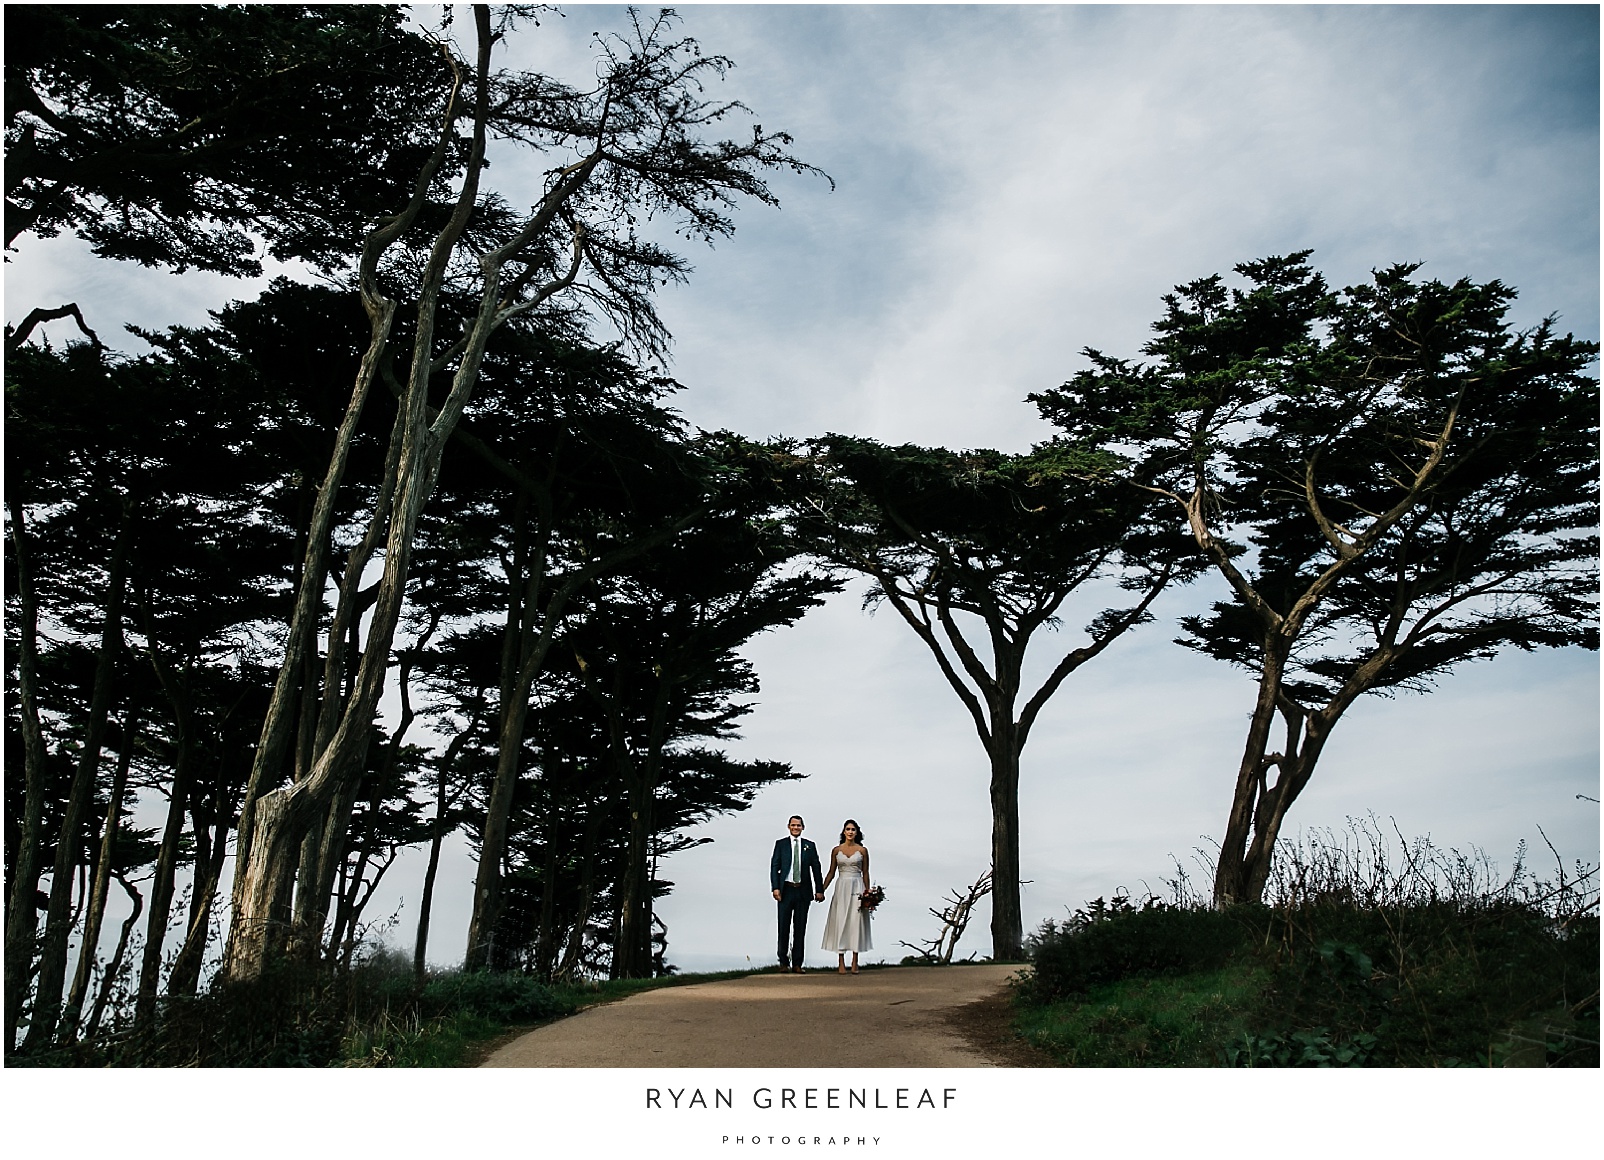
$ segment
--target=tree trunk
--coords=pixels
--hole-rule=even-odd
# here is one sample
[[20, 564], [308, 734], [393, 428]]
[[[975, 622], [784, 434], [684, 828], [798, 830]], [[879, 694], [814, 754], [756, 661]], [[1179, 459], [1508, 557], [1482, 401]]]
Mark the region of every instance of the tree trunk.
[[[346, 857], [350, 824], [359, 785], [351, 784], [337, 791], [318, 823], [314, 824], [303, 841], [293, 917], [297, 945], [295, 953], [307, 962], [315, 961], [319, 952], [331, 902], [336, 892], [336, 882]], [[336, 921], [327, 948], [331, 962], [338, 944], [340, 926], [345, 910], [343, 897], [336, 907]]]
[[506, 853], [508, 821], [522, 763], [522, 751], [531, 689], [550, 644], [550, 632], [537, 632], [538, 602], [544, 576], [544, 526], [536, 541], [542, 546], [530, 564], [526, 515], [528, 498], [520, 495], [515, 507], [517, 534], [509, 580], [508, 614], [503, 645], [500, 690], [501, 717], [497, 743], [497, 764], [488, 800], [476, 876], [465, 963], [466, 970], [488, 968], [486, 943], [500, 916], [502, 898], [501, 865]]
[[1023, 924], [1019, 874], [1019, 754], [1012, 722], [994, 719], [990, 749], [991, 771], [990, 795], [992, 810], [992, 870], [993, 892], [991, 928], [994, 960], [1017, 961], [1023, 957]]
[[372, 856], [371, 842], [365, 842], [357, 849], [355, 863], [346, 867], [346, 852], [342, 848], [340, 862], [340, 884], [335, 901], [336, 915], [328, 941], [327, 953], [330, 962], [346, 957], [341, 952], [342, 944], [346, 943], [353, 932], [360, 913], [358, 901], [362, 891], [363, 879]]
[[[226, 846], [229, 828], [231, 795], [226, 788], [226, 763], [220, 768], [214, 803], [215, 831], [210, 842], [209, 857], [204, 861], [197, 855], [192, 903], [188, 932], [172, 967], [168, 985], [169, 995], [193, 995], [198, 991], [201, 972], [210, 932], [210, 921], [217, 895], [226, 854]], [[197, 810], [192, 816], [197, 835], [207, 828]]]
[[63, 1038], [72, 1038], [77, 1032], [97, 955], [112, 871], [116, 841], [120, 829], [121, 813], [138, 726], [138, 705], [135, 701], [128, 709], [123, 722], [121, 748], [109, 796], [109, 801], [95, 865], [95, 876], [90, 896], [79, 957], [63, 1017]]
[[556, 832], [559, 811], [554, 809], [548, 823], [545, 856], [542, 868], [542, 890], [535, 951], [535, 965], [537, 977], [550, 982], [555, 959], [554, 930], [555, 906], [555, 890], [558, 864]]
[[246, 863], [236, 862], [236, 891], [225, 964], [230, 979], [237, 981], [256, 979], [267, 969], [282, 950], [290, 918], [288, 903], [296, 868], [295, 858], [312, 803], [281, 788], [258, 798], [255, 813], [256, 840], [250, 841]]
[[163, 951], [175, 888], [175, 880], [190, 780], [191, 748], [187, 730], [181, 729], [169, 804], [150, 889], [150, 902], [136, 1004], [136, 1019], [142, 1023], [153, 1017], [160, 978]]
[[650, 978], [653, 972], [652, 941], [653, 890], [652, 843], [655, 836], [655, 792], [659, 781], [670, 707], [677, 682], [667, 669], [659, 669], [658, 689], [651, 712], [645, 760], [629, 763], [633, 776], [627, 783], [630, 787], [630, 835], [620, 911], [620, 939], [615, 952], [623, 950], [626, 974], [620, 973], [615, 965], [614, 977]]
[[[498, 749], [498, 763], [488, 802], [475, 881], [474, 902], [470, 921], [465, 967], [469, 970], [490, 969], [488, 944], [500, 914], [502, 897], [501, 882], [501, 861], [506, 851], [508, 822], [519, 768], [521, 743], [525, 714], [510, 704], [504, 714]], [[519, 738], [517, 746], [507, 743], [515, 735]]]
[[[370, 312], [370, 342], [334, 443], [329, 466], [313, 508], [286, 649], [266, 715], [241, 806], [225, 968], [232, 978], [256, 977], [270, 956], [265, 940], [275, 937], [285, 917], [272, 913], [293, 882], [293, 869], [266, 862], [254, 852], [260, 804], [284, 775], [286, 751], [293, 741], [293, 776], [297, 785], [311, 774], [317, 686], [317, 634], [324, 603], [329, 543], [336, 503], [359, 420], [368, 397], [394, 316], [394, 303], [364, 298]], [[299, 845], [300, 835], [287, 845], [278, 834], [269, 836], [276, 859], [290, 856], [285, 852]], [[270, 812], [279, 819], [290, 816], [281, 804]], [[258, 867], [254, 880], [248, 871]]]
[[413, 960], [414, 976], [421, 981], [426, 973], [426, 956], [432, 907], [432, 901], [444, 835], [444, 829], [437, 815], [435, 830], [431, 839], [429, 859], [422, 888]]
[[391, 847], [374, 872], [373, 878], [364, 885], [363, 876], [372, 862], [370, 851], [364, 851], [362, 861], [358, 864], [351, 889], [351, 904], [339, 961], [342, 969], [349, 969], [361, 936], [361, 918], [388, 871], [395, 862], [397, 851], [396, 847]]
[[[473, 140], [456, 206], [436, 239], [421, 281], [408, 382], [392, 435], [393, 473], [387, 468], [370, 528], [386, 527], [383, 573], [377, 583], [367, 640], [349, 699], [326, 746], [320, 749], [305, 780], [261, 796], [248, 838], [242, 831], [225, 971], [234, 982], [258, 978], [279, 951], [275, 932], [281, 929], [301, 839], [339, 791], [361, 773], [356, 758], [367, 742], [388, 669], [395, 629], [400, 616], [418, 519], [437, 479], [441, 453], [475, 385], [484, 348], [495, 325], [499, 266], [481, 258], [486, 285], [480, 312], [438, 417], [431, 422], [428, 395], [433, 360], [435, 324], [446, 266], [475, 206], [489, 109], [490, 16], [482, 6], [473, 10], [479, 42]], [[376, 282], [378, 258], [415, 219], [422, 206], [428, 176], [445, 152], [445, 135], [408, 208], [369, 235], [364, 244], [360, 285], [373, 324], [352, 400], [318, 504], [325, 517], [308, 541], [315, 544], [332, 525], [333, 505], [362, 406], [386, 352], [395, 303], [379, 294]], [[258, 759], [275, 768], [288, 724], [288, 690], [300, 657], [286, 657], [264, 727]], [[292, 641], [321, 607], [322, 593], [303, 584], [292, 623]], [[342, 604], [360, 584], [364, 560], [354, 559], [346, 569]]]
[[36, 899], [44, 832], [43, 819], [44, 801], [48, 788], [48, 760], [39, 716], [37, 700], [37, 638], [38, 608], [31, 575], [22, 505], [14, 498], [7, 499], [15, 561], [20, 609], [18, 660], [18, 696], [24, 746], [25, 803], [10, 891], [7, 898], [4, 995], [5, 1053], [12, 1052], [31, 976], [38, 928]]
[[[192, 820], [197, 836], [197, 858], [195, 870], [195, 888], [192, 900], [188, 932], [173, 965], [169, 978], [168, 993], [174, 995], [193, 995], [198, 991], [201, 972], [210, 933], [210, 922], [227, 853], [227, 841], [232, 813], [232, 794], [228, 787], [227, 759], [219, 764], [218, 776], [212, 797], [211, 818], [202, 819], [198, 807], [192, 811]], [[208, 828], [212, 830], [206, 859], [199, 856], [199, 838]]]
[[198, 991], [199, 981], [210, 930], [210, 919], [220, 880], [221, 863], [214, 863], [203, 878], [197, 872], [194, 888], [197, 904], [192, 905], [190, 922], [186, 937], [174, 962], [170, 973], [167, 990], [169, 995], [194, 995]]
[[445, 822], [450, 803], [447, 794], [450, 771], [479, 721], [478, 707], [462, 731], [453, 737], [440, 761], [437, 771], [436, 812], [430, 846], [430, 857], [423, 884], [414, 954], [414, 975], [421, 981], [426, 971], [426, 955], [432, 906], [432, 900], [444, 837], [447, 833]]
[[618, 934], [614, 950], [612, 978], [649, 978], [652, 970], [650, 937], [652, 904], [650, 862], [650, 844], [653, 831], [653, 788], [646, 770], [639, 770], [629, 781], [629, 809], [630, 821], [626, 863], [621, 887]]
[[1276, 634], [1267, 633], [1263, 648], [1259, 690], [1237, 778], [1232, 805], [1217, 864], [1214, 892], [1215, 906], [1259, 901], [1268, 876], [1270, 848], [1253, 849], [1252, 833], [1258, 820], [1260, 803], [1266, 791], [1268, 768], [1266, 761], [1270, 735], [1281, 694], [1288, 644]]
[[131, 899], [132, 911], [122, 925], [117, 946], [104, 972], [93, 1010], [84, 1032], [84, 1039], [92, 1039], [98, 1031], [113, 988], [121, 971], [122, 961], [132, 933], [142, 912], [144, 896], [120, 873], [116, 879]]
[[42, 1049], [53, 1040], [60, 1015], [71, 930], [72, 885], [85, 819], [92, 800], [123, 638], [122, 628], [126, 557], [132, 532], [132, 512], [125, 503], [120, 529], [109, 564], [106, 609], [81, 757], [73, 779], [57, 845], [31, 1020], [24, 1044], [25, 1050]]
[[1273, 854], [1285, 816], [1309, 781], [1331, 731], [1341, 714], [1351, 702], [1351, 697], [1343, 696], [1317, 712], [1301, 712], [1288, 722], [1288, 753], [1281, 758], [1276, 783], [1265, 791], [1255, 811], [1252, 836], [1243, 859], [1244, 901], [1262, 901], [1273, 866]]
[[574, 979], [582, 964], [584, 941], [594, 897], [594, 870], [604, 803], [594, 801], [586, 824], [580, 860], [581, 874], [579, 903], [563, 959], [553, 978], [569, 980]]

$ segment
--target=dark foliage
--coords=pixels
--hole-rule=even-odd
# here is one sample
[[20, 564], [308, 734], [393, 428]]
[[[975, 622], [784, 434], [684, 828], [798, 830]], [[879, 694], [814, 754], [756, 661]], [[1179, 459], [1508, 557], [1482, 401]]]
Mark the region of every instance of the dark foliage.
[[475, 972], [440, 975], [429, 980], [418, 995], [419, 1013], [426, 1018], [460, 1014], [473, 1014], [492, 1021], [511, 1024], [535, 1022], [573, 1011], [572, 999], [526, 975], [508, 972]]
[[1367, 1048], [1361, 1062], [1380, 1066], [1501, 1065], [1517, 1053], [1548, 1066], [1598, 1066], [1599, 939], [1597, 914], [1558, 920], [1536, 907], [1513, 901], [1481, 905], [1445, 900], [1368, 909], [1335, 903], [1272, 912], [1269, 930], [1275, 970], [1261, 1015], [1265, 1035], [1236, 1049], [1232, 1062], [1262, 1062], [1267, 1043], [1282, 1051], [1299, 1034], [1320, 1033], [1333, 1042]]
[[1034, 969], [1028, 988], [1030, 1000], [1041, 1004], [1084, 995], [1094, 986], [1133, 976], [1159, 975], [1218, 969], [1246, 946], [1253, 931], [1257, 908], [1236, 908], [1229, 912], [1171, 906], [1151, 899], [1138, 909], [1124, 896], [1115, 896], [1111, 904], [1098, 897], [1063, 923], [1045, 922], [1029, 943]]
[[1217, 1020], [1201, 1041], [1215, 1059], [1156, 1059], [1151, 1062], [1213, 1062], [1236, 1066], [1597, 1066], [1599, 1061], [1599, 937], [1596, 868], [1559, 869], [1555, 881], [1539, 883], [1525, 867], [1523, 848], [1509, 878], [1499, 881], [1485, 858], [1439, 850], [1422, 838], [1395, 852], [1374, 822], [1354, 822], [1345, 841], [1310, 836], [1288, 850], [1265, 905], [1238, 905], [1218, 911], [1182, 897], [1176, 905], [1097, 899], [1062, 923], [1045, 923], [1033, 941], [1035, 976], [1020, 987], [1020, 1002], [1039, 1011], [1057, 1003], [1067, 1019], [1076, 1063], [1131, 1064], [1149, 1060], [1103, 1057], [1151, 1040], [1159, 1026], [1133, 1026], [1138, 989], [1114, 986], [1128, 980], [1170, 978], [1167, 996], [1147, 1006], [1172, 1021], [1179, 1009], [1202, 1021], [1228, 992], [1229, 1019]]
[[250, 983], [221, 983], [202, 995], [163, 1000], [159, 1021], [129, 1025], [97, 1040], [34, 1055], [16, 1055], [7, 1062], [28, 1066], [305, 1067], [333, 1066], [348, 1054], [350, 1043], [377, 1028], [427, 1024], [466, 1017], [501, 1026], [527, 1025], [574, 1012], [582, 1000], [574, 989], [555, 989], [514, 971], [435, 975], [418, 984], [401, 959], [381, 954], [334, 972], [286, 964]]
[[6, 245], [24, 234], [78, 233], [103, 257], [245, 275], [262, 272], [254, 236], [262, 237], [276, 259], [302, 258], [328, 269], [346, 264], [368, 219], [401, 203], [433, 140], [451, 74], [436, 44], [407, 28], [405, 11], [392, 6], [200, 5], [40, 5], [11, 6], [5, 13]]

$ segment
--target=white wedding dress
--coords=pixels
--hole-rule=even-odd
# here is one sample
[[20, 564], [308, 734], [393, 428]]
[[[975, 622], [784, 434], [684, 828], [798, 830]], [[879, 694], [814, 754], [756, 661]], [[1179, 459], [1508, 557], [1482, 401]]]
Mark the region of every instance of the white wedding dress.
[[863, 890], [863, 876], [861, 872], [863, 853], [859, 851], [849, 857], [838, 852], [835, 856], [835, 885], [824, 930], [822, 950], [837, 953], [863, 952], [872, 949], [870, 929], [871, 913], [860, 909], [858, 903]]

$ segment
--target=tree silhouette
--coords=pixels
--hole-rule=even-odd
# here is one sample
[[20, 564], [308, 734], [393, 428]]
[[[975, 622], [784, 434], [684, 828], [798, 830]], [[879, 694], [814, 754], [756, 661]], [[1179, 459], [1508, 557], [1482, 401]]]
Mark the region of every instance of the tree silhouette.
[[[1139, 364], [1087, 351], [1094, 366], [1033, 400], [1062, 431], [1066, 449], [1126, 452], [1131, 483], [1166, 499], [1232, 593], [1207, 614], [1189, 618], [1185, 644], [1257, 674], [1259, 688], [1217, 865], [1214, 893], [1219, 903], [1260, 899], [1285, 813], [1308, 783], [1333, 727], [1360, 695], [1426, 687], [1457, 665], [1504, 649], [1597, 645], [1597, 382], [1584, 374], [1598, 347], [1555, 332], [1552, 320], [1516, 332], [1506, 317], [1515, 292], [1501, 284], [1420, 280], [1413, 264], [1378, 269], [1369, 283], [1332, 292], [1303, 252], [1237, 266], [1246, 284], [1232, 289], [1217, 275], [1176, 288]], [[1282, 747], [1272, 751], [1271, 729], [1278, 714], [1286, 731]]]
[[[1150, 523], [1150, 501], [1139, 493], [1084, 478], [1084, 464], [1060, 453], [1016, 457], [987, 450], [959, 452], [910, 446], [889, 447], [870, 440], [831, 436], [809, 445], [818, 474], [796, 516], [820, 555], [873, 577], [877, 585], [867, 601], [889, 603], [925, 644], [970, 716], [988, 756], [992, 813], [993, 955], [1003, 961], [1022, 955], [1018, 818], [1020, 755], [1043, 707], [1071, 674], [1149, 616], [1148, 607], [1168, 583], [1196, 572], [1189, 544]], [[1022, 684], [1025, 655], [1039, 629], [1057, 627], [1057, 614], [1069, 596], [1101, 580], [1139, 594], [1131, 605], [1103, 610], [1087, 626], [1083, 642], [1065, 650], [1034, 693]]]
[[402, 9], [377, 6], [97, 6], [29, 5], [6, 10], [6, 248], [26, 233], [48, 238], [66, 230], [82, 235], [97, 255], [184, 270], [190, 267], [259, 276], [258, 238], [277, 259], [302, 258], [327, 270], [351, 265], [352, 242], [373, 218], [401, 203], [436, 141], [429, 121], [450, 84], [451, 72], [438, 45], [408, 28]]

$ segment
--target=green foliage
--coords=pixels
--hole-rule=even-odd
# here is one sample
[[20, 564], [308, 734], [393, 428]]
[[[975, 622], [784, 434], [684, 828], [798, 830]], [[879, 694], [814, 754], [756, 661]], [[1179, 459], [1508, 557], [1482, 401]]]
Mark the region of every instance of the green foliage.
[[572, 993], [564, 994], [525, 975], [509, 972], [478, 972], [439, 975], [428, 980], [421, 989], [417, 1002], [420, 1014], [426, 1018], [448, 1015], [471, 1015], [502, 1024], [536, 1022], [572, 1012], [578, 1006]]
[[1034, 970], [1026, 986], [1032, 1001], [1044, 1003], [1087, 994], [1098, 985], [1132, 977], [1214, 970], [1224, 966], [1249, 938], [1251, 928], [1246, 910], [1226, 912], [1167, 905], [1152, 899], [1138, 909], [1124, 895], [1116, 895], [1110, 904], [1100, 897], [1062, 923], [1045, 922], [1029, 943]]
[[[515, 972], [437, 975], [424, 985], [422, 1001], [412, 1006], [391, 1005], [363, 1023], [353, 1025], [346, 1038], [341, 1055], [346, 1066], [431, 1067], [469, 1065], [482, 1053], [487, 1043], [532, 1023], [565, 1015], [590, 1005], [661, 987], [741, 977], [752, 972], [738, 971], [641, 979], [621, 979], [544, 987]], [[431, 1006], [430, 994], [449, 997], [454, 1005], [431, 1017], [423, 1014]], [[549, 1009], [546, 1015], [531, 1017], [528, 1013], [543, 1005]], [[513, 1001], [497, 1009], [504, 997]]]
[[1208, 971], [1154, 977], [1138, 975], [1091, 987], [1084, 997], [1041, 1004], [1023, 1001], [1016, 1027], [1022, 1036], [1069, 1066], [1216, 1066], [1220, 1044], [1243, 1036], [1266, 983], [1266, 971], [1251, 962]]
[[[1332, 1028], [1330, 1043], [1362, 1049], [1363, 1061], [1385, 1066], [1423, 1066], [1462, 1062], [1486, 1065], [1506, 1062], [1519, 1039], [1534, 1031], [1555, 1042], [1538, 1062], [1554, 1065], [1594, 1065], [1597, 1061], [1598, 916], [1574, 914], [1560, 921], [1536, 906], [1514, 901], [1486, 903], [1451, 899], [1362, 908], [1340, 902], [1274, 910], [1270, 928], [1274, 983], [1261, 1010], [1262, 1025], [1272, 1028], [1277, 1063], [1293, 1047], [1292, 1034]], [[1315, 1047], [1304, 1044], [1300, 1060]]]
[[1373, 823], [1354, 822], [1347, 841], [1308, 835], [1284, 853], [1267, 905], [1211, 910], [1197, 904], [1133, 906], [1127, 898], [1097, 899], [1062, 923], [1045, 923], [1032, 942], [1035, 973], [1018, 985], [1020, 1032], [1071, 1065], [1375, 1066], [1598, 1066], [1599, 964], [1597, 868], [1558, 869], [1554, 881], [1536, 881], [1520, 856], [1507, 879], [1499, 879], [1485, 858], [1436, 849], [1426, 839], [1391, 847]]
[[456, 1067], [469, 1065], [485, 1043], [507, 1032], [504, 1025], [474, 1014], [462, 1014], [425, 1021], [413, 1011], [397, 1015], [385, 1012], [378, 1019], [353, 1029], [343, 1044], [341, 1062], [347, 1067]]
[[1330, 1032], [1325, 1026], [1282, 1034], [1254, 1035], [1244, 1032], [1224, 1049], [1223, 1060], [1233, 1067], [1361, 1067], [1368, 1062], [1377, 1042], [1375, 1035], [1361, 1032], [1335, 1043]]
[[74, 1058], [40, 1060], [83, 1065], [193, 1067], [325, 1067], [338, 1059], [353, 993], [350, 976], [331, 976], [296, 965], [284, 965], [249, 984], [220, 985], [201, 995], [165, 999], [151, 1023], [131, 1025], [95, 1044], [73, 1048]]

